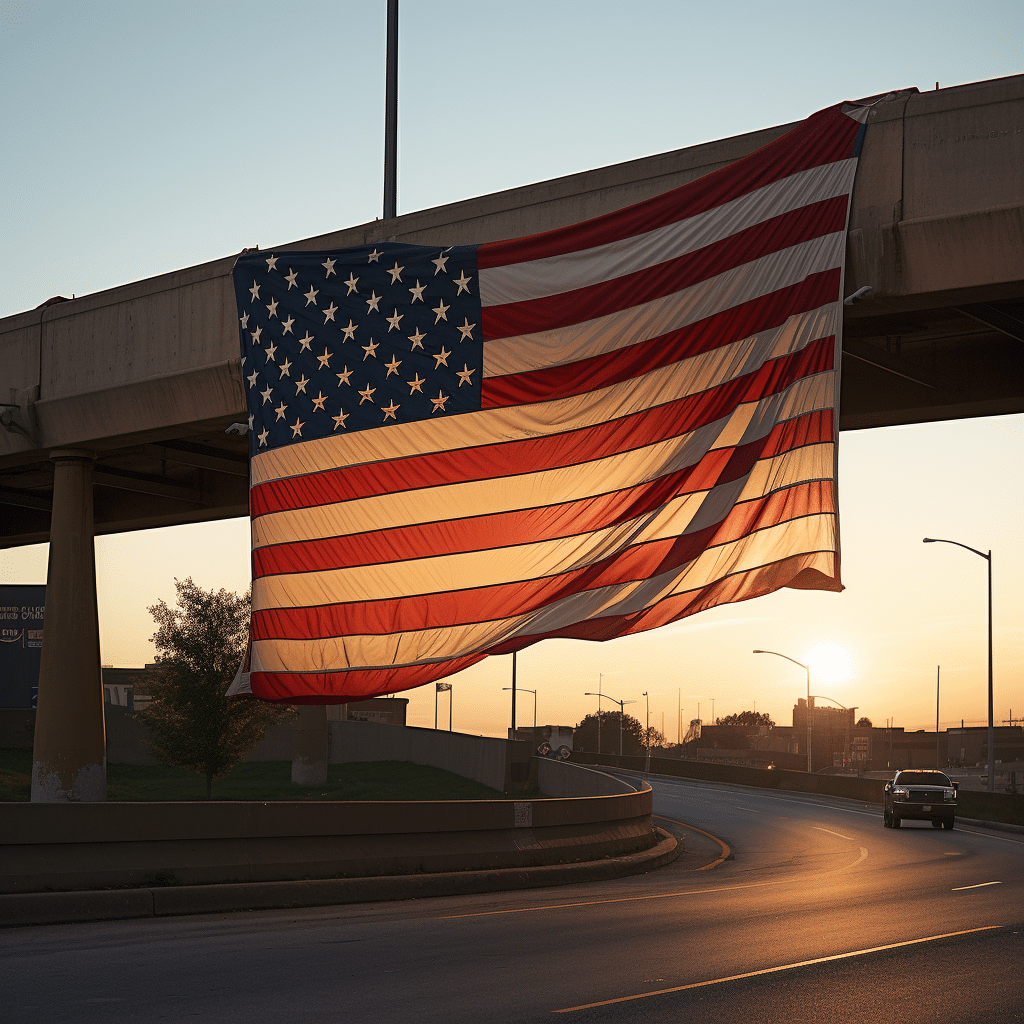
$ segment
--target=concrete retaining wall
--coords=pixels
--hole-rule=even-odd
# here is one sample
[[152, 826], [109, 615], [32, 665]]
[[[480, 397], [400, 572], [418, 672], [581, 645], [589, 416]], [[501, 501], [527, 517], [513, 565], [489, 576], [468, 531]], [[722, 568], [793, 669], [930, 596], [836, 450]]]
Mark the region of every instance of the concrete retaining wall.
[[582, 797], [598, 795], [611, 795], [632, 791], [635, 787], [621, 779], [574, 763], [543, 758], [536, 758], [538, 789], [548, 797]]
[[[532, 745], [528, 742], [427, 729], [354, 721], [329, 721], [327, 725], [330, 763], [400, 760], [437, 767], [474, 780], [501, 792], [536, 788], [536, 778], [531, 772]], [[160, 763], [148, 753], [149, 729], [125, 710], [107, 707], [106, 712], [106, 747], [108, 764], [156, 765]], [[31, 749], [36, 712], [29, 710], [0, 709], [0, 747]], [[292, 761], [294, 740], [291, 723], [270, 726], [264, 739], [249, 752], [245, 761]]]
[[518, 762], [525, 767], [519, 774], [528, 775], [531, 750], [525, 741], [515, 741], [421, 728], [392, 726], [369, 722], [328, 722], [330, 742], [330, 763], [338, 763], [397, 760], [440, 768], [477, 781], [499, 791], [509, 791], [512, 783], [512, 761]]
[[[531, 800], [387, 802], [266, 802], [56, 804], [0, 803], [0, 891], [11, 892], [128, 886], [351, 877], [516, 867], [577, 862], [638, 852], [657, 842], [651, 826], [652, 792], [645, 783], [642, 790], [607, 795]], [[576, 787], [607, 788], [606, 775], [577, 769]]]
[[[876, 779], [863, 779], [845, 776], [821, 775], [781, 769], [766, 769], [701, 761], [692, 761], [663, 758], [651, 758], [651, 773], [766, 788], [820, 794], [881, 803], [883, 798], [884, 782]], [[642, 772], [645, 767], [645, 758], [601, 754], [573, 754], [573, 762], [619, 767]]]

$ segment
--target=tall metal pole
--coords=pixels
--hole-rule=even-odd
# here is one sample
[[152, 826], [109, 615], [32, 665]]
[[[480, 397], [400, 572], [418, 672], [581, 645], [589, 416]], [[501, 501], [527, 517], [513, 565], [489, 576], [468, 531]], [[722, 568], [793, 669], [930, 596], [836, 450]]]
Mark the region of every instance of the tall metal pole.
[[647, 691], [643, 691], [643, 695], [646, 699], [646, 721], [645, 736], [646, 758], [646, 771], [650, 772], [650, 736], [649, 713], [649, 695]]
[[395, 218], [397, 209], [397, 128], [398, 106], [398, 0], [387, 0], [386, 85], [384, 179], [384, 193], [383, 216], [385, 220]]
[[992, 591], [992, 549], [985, 553], [956, 541], [925, 537], [923, 543], [946, 543], [961, 547], [986, 560], [988, 564], [988, 732], [988, 792], [994, 792], [994, 700], [993, 675], [993, 614]]
[[778, 652], [756, 649], [752, 653], [771, 654], [785, 659], [805, 669], [807, 680], [807, 696], [806, 700], [807, 722], [807, 735], [806, 739], [807, 751], [807, 772], [812, 773], [812, 756], [811, 752], [812, 742], [812, 718], [810, 702], [810, 666]]
[[810, 669], [809, 665], [805, 665], [807, 680], [807, 697], [806, 701], [807, 713], [807, 735], [806, 739], [807, 751], [807, 771], [809, 775], [813, 772], [812, 761], [812, 708], [810, 704]]
[[438, 727], [438, 690], [436, 682], [435, 685], [435, 722], [434, 727], [436, 731]]
[[453, 687], [449, 687], [449, 732], [452, 732], [453, 706]]
[[517, 652], [513, 652], [512, 657], [511, 718], [512, 739], [515, 739], [517, 723], [516, 718], [517, 672]]
[[937, 771], [942, 768], [940, 753], [939, 726], [940, 690], [940, 666], [937, 666], [936, 687], [936, 764]]
[[994, 701], [993, 678], [993, 609], [992, 586], [992, 554], [990, 549], [987, 554], [988, 568], [988, 792], [994, 792]]

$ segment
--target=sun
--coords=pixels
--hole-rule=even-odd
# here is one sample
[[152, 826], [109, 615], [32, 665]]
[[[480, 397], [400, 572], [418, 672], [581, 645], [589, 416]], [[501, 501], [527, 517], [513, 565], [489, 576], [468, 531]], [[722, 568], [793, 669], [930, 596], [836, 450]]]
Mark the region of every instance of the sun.
[[829, 684], [846, 682], [852, 675], [852, 667], [849, 653], [843, 648], [834, 644], [822, 644], [815, 647], [808, 653], [807, 658], [812, 672], [812, 682], [819, 682]]

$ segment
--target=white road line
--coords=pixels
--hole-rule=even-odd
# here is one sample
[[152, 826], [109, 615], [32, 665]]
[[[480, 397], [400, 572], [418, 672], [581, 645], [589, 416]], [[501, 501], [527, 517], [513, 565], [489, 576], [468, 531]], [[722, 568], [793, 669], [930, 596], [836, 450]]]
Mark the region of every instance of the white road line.
[[853, 837], [846, 836], [840, 833], [818, 826], [812, 826], [814, 829], [834, 835], [843, 839], [853, 841]]
[[989, 882], [981, 883], [973, 885], [953, 888], [951, 891], [962, 891], [995, 885], [1002, 884], [1001, 881], [991, 881]]

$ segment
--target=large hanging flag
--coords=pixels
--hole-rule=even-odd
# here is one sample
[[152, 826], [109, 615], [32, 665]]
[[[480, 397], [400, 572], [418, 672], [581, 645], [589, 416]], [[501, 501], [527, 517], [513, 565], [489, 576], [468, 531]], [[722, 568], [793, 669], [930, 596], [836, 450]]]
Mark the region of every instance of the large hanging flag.
[[664, 195], [583, 223], [520, 239], [456, 248], [382, 243], [333, 252], [246, 252], [234, 269], [250, 417], [253, 614], [248, 686], [262, 700], [330, 704], [398, 691], [441, 679], [484, 658], [553, 637], [604, 640], [656, 627], [707, 608], [791, 587], [840, 591], [835, 473], [842, 286], [848, 209], [867, 108], [840, 105], [819, 113], [748, 157]]

